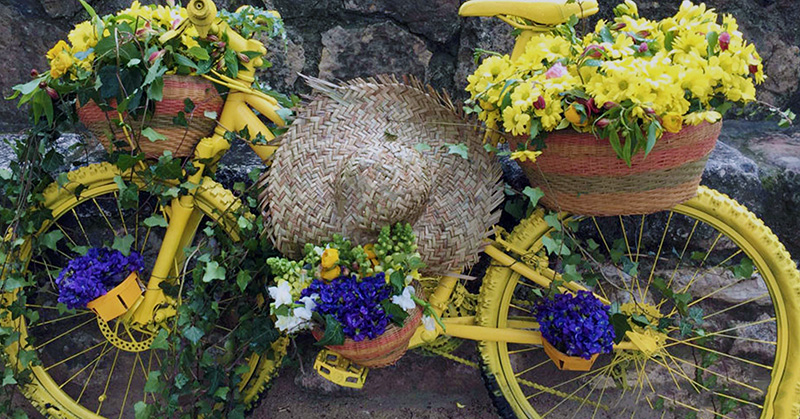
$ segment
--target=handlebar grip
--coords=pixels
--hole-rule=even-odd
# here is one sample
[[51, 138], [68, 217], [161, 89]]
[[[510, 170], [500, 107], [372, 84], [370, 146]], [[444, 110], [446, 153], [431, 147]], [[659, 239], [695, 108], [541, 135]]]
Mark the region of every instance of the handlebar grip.
[[188, 17], [190, 21], [196, 28], [201, 38], [205, 38], [207, 35], [217, 16], [217, 8], [213, 0], [191, 0], [187, 7]]

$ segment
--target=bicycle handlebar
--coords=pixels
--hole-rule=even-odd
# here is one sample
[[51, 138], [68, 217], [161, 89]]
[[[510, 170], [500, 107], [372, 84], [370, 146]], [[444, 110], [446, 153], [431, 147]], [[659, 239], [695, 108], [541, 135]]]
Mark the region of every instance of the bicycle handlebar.
[[187, 6], [188, 18], [190, 22], [194, 25], [197, 30], [200, 37], [205, 38], [209, 32], [211, 30], [217, 15], [217, 9], [213, 0], [191, 0]]

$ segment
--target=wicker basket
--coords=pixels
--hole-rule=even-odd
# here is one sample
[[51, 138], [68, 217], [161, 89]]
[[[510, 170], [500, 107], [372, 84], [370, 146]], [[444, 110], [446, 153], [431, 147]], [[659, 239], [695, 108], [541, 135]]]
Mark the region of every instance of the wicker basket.
[[[618, 158], [606, 139], [598, 139], [589, 133], [580, 133], [570, 130], [559, 131], [551, 134], [545, 139], [546, 147], [534, 164], [528, 161], [519, 163], [532, 185], [540, 187], [545, 196], [539, 201], [549, 209], [585, 215], [602, 216], [645, 214], [671, 208], [694, 197], [710, 152], [714, 149], [722, 124], [718, 122], [714, 124], [705, 123], [695, 126], [687, 126], [677, 133], [664, 133], [647, 157], [640, 153], [633, 157], [631, 167]], [[512, 138], [510, 144], [513, 151], [520, 141]]]
[[[383, 334], [376, 338], [357, 342], [351, 339], [346, 339], [343, 345], [330, 345], [326, 347], [357, 364], [365, 367], [376, 368], [383, 367], [395, 364], [407, 351], [409, 342], [420, 324], [423, 310], [418, 306], [406, 318], [402, 328], [392, 324], [388, 326]], [[315, 339], [319, 340], [323, 337], [324, 331], [316, 327], [312, 332]], [[422, 286], [414, 283], [417, 296], [423, 298]]]
[[[158, 158], [166, 150], [171, 151], [174, 157], [185, 157], [191, 155], [195, 145], [199, 140], [211, 134], [217, 122], [204, 116], [204, 112], [221, 112], [224, 101], [211, 82], [199, 77], [189, 76], [165, 75], [162, 101], [155, 103], [155, 112], [144, 121], [144, 127], [149, 127], [168, 138], [165, 140], [153, 142], [141, 136], [138, 129], [143, 126], [141, 119], [128, 121], [132, 128], [131, 136], [148, 158]], [[103, 112], [95, 102], [91, 102], [77, 108], [77, 112], [81, 121], [98, 140], [110, 151], [114, 145], [129, 143], [122, 129], [111, 121], [120, 118], [116, 111]], [[189, 127], [176, 125], [172, 120], [186, 109], [185, 99], [190, 99], [195, 105], [193, 112], [184, 114]], [[111, 106], [116, 105], [113, 100]]]

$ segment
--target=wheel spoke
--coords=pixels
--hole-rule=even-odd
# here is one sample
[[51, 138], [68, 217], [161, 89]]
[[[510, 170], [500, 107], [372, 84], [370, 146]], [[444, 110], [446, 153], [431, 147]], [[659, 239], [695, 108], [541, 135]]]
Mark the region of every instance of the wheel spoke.
[[33, 349], [38, 350], [44, 347], [57, 340], [74, 332], [84, 326], [96, 320], [93, 318], [91, 318], [86, 321], [66, 331], [38, 346]]

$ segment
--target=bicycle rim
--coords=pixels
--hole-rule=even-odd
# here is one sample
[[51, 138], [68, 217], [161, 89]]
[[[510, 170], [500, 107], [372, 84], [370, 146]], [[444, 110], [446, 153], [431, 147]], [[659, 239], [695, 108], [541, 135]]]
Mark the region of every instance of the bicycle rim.
[[[796, 290], [800, 283], [800, 273], [782, 245], [763, 223], [741, 206], [718, 192], [701, 187], [697, 197], [665, 214], [603, 219], [585, 218], [580, 231], [593, 238], [602, 253], [611, 254], [615, 230], [623, 255], [618, 265], [629, 264], [626, 270], [612, 263], [597, 264], [597, 270], [606, 269], [593, 291], [655, 322], [657, 317], [673, 319], [678, 305], [653, 286], [659, 276], [675, 294], [689, 294], [687, 305], [700, 320], [695, 326], [708, 336], [704, 338], [680, 329], [685, 319], [666, 330], [658, 352], [647, 356], [641, 351], [621, 351], [601, 356], [591, 371], [580, 373], [557, 370], [539, 347], [483, 341], [480, 346], [487, 384], [501, 412], [510, 417], [592, 418], [681, 418], [690, 417], [796, 419], [800, 413], [800, 361], [789, 352], [798, 346], [800, 307]], [[531, 282], [505, 267], [492, 266], [485, 275], [477, 320], [482, 326], [536, 328], [532, 323]], [[507, 240], [530, 255], [544, 255], [542, 239], [553, 230], [538, 212], [518, 226]], [[631, 262], [637, 263], [638, 273], [629, 276]], [[755, 271], [749, 276], [746, 259], [751, 261]], [[550, 259], [550, 266], [560, 271], [559, 263]]]
[[[133, 329], [116, 320], [105, 323], [88, 310], [65, 311], [56, 304], [57, 290], [52, 282], [63, 261], [72, 257], [76, 246], [112, 245], [120, 237], [132, 237], [132, 247], [145, 257], [145, 273], [153, 264], [164, 229], [160, 227], [141, 227], [141, 220], [157, 213], [167, 218], [154, 197], [140, 197], [140, 205], [134, 210], [124, 210], [118, 204], [118, 187], [114, 179], [120, 172], [109, 164], [100, 164], [82, 168], [69, 174], [70, 184], [84, 184], [78, 200], [72, 190], [59, 189], [46, 196], [47, 207], [53, 211], [53, 219], [45, 225], [39, 237], [54, 232], [63, 237], [52, 248], [30, 257], [27, 269], [43, 279], [34, 291], [28, 291], [26, 305], [39, 313], [39, 319], [30, 325], [21, 319], [14, 324], [20, 331], [22, 340], [34, 348], [41, 365], [34, 366], [32, 384], [23, 388], [23, 392], [41, 412], [51, 417], [68, 418], [134, 418], [134, 403], [150, 399], [143, 389], [149, 373], [161, 364], [163, 351], [148, 349], [154, 338], [153, 333]], [[251, 370], [244, 375], [240, 388], [246, 402], [253, 402], [274, 374], [285, 351], [286, 340], [280, 339], [272, 345], [273, 353], [266, 356], [252, 356], [246, 360]], [[235, 235], [235, 222], [225, 219], [228, 210], [239, 201], [217, 183], [207, 183], [197, 195], [196, 204], [207, 220], [219, 225], [229, 234]], [[237, 296], [221, 297], [220, 335], [236, 325], [238, 313], [226, 310]], [[17, 357], [16, 346], [7, 348], [14, 365]], [[227, 349], [220, 346], [217, 352], [221, 355]]]

